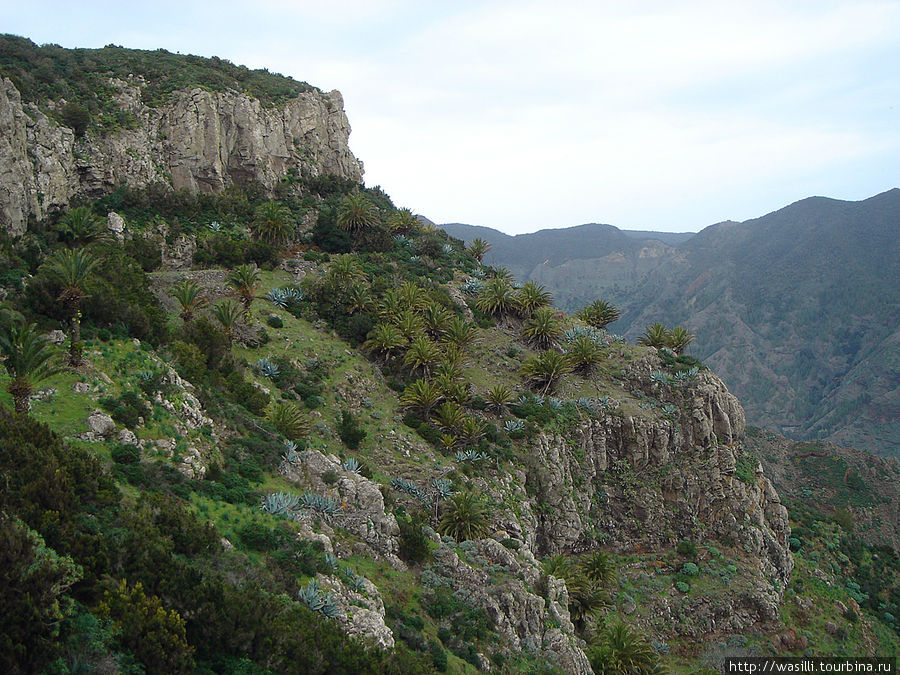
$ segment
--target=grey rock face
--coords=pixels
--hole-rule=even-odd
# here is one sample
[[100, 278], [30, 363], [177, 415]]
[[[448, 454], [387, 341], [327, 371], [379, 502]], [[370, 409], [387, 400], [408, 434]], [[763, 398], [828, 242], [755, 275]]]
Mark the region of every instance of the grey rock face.
[[41, 219], [51, 208], [64, 208], [77, 193], [95, 197], [111, 190], [122, 181], [138, 187], [162, 181], [174, 188], [207, 194], [253, 180], [270, 190], [290, 168], [312, 175], [332, 174], [358, 181], [362, 180], [363, 166], [351, 153], [347, 142], [350, 130], [340, 92], [305, 92], [277, 107], [264, 108], [257, 99], [232, 91], [213, 93], [197, 88], [174, 93], [172, 103], [152, 109], [141, 102], [140, 81], [110, 80], [118, 90], [117, 104], [136, 118], [137, 126], [106, 135], [76, 139], [72, 130], [57, 124], [34, 106], [22, 103], [20, 94], [9, 79], [0, 79], [0, 227], [15, 235], [22, 233], [30, 215]]
[[787, 510], [759, 466], [752, 478], [735, 476], [745, 418], [738, 402], [715, 376], [705, 373], [691, 386], [674, 391], [651, 391], [651, 382], [636, 383], [665, 402], [677, 403], [682, 412], [678, 420], [652, 415], [634, 416], [618, 412], [584, 420], [575, 428], [564, 433], [538, 435], [533, 444], [534, 458], [526, 479], [538, 502], [554, 507], [537, 510], [523, 509], [518, 519], [527, 544], [538, 553], [579, 552], [598, 547], [598, 536], [606, 545], [621, 551], [672, 551], [682, 539], [732, 542], [742, 559], [751, 561], [741, 583], [729, 588], [724, 597], [708, 602], [692, 599], [678, 600], [683, 613], [685, 603], [695, 603], [690, 608], [698, 634], [715, 629], [739, 630], [755, 622], [775, 619], [793, 566], [788, 544], [790, 533]]
[[87, 419], [87, 424], [91, 432], [97, 436], [105, 437], [111, 435], [115, 430], [115, 423], [110, 416], [98, 410], [92, 413]]

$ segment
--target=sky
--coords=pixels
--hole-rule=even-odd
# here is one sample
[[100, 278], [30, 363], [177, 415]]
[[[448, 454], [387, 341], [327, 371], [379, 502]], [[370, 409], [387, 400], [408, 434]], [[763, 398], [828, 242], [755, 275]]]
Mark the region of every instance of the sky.
[[513, 234], [598, 221], [626, 229], [694, 231], [723, 220], [748, 220], [812, 195], [857, 201], [900, 185], [900, 0], [830, 0], [596, 1], [279, 0], [147, 2], [0, 0], [0, 31], [66, 47], [101, 47], [108, 44], [220, 57], [253, 68], [268, 68], [327, 90], [340, 89], [351, 125], [350, 149], [365, 163], [365, 184], [381, 186], [395, 202], [440, 223], [459, 222], [492, 227]]

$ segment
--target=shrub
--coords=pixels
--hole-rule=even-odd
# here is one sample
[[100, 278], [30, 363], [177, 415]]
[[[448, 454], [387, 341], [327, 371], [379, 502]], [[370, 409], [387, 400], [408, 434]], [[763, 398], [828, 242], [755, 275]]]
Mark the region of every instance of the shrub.
[[111, 453], [113, 461], [119, 464], [134, 464], [140, 461], [140, 449], [138, 446], [123, 444], [117, 444], [112, 448]]
[[278, 329], [283, 327], [283, 321], [279, 315], [271, 314], [267, 317], [266, 322], [270, 327]]
[[423, 531], [423, 522], [421, 516], [416, 515], [410, 518], [397, 518], [400, 533], [399, 540], [399, 557], [409, 563], [417, 564], [425, 561], [431, 556], [427, 538]]
[[337, 427], [339, 436], [348, 448], [353, 449], [357, 449], [362, 441], [368, 433], [360, 427], [358, 421], [350, 411], [345, 409], [341, 414], [341, 420]]
[[134, 429], [138, 424], [141, 417], [145, 418], [149, 417], [151, 411], [149, 405], [134, 390], [125, 390], [118, 398], [108, 397], [100, 399], [100, 405], [109, 412], [114, 420], [130, 429]]
[[677, 547], [677, 552], [681, 555], [691, 558], [695, 558], [697, 554], [697, 548], [696, 543], [688, 540], [682, 540]]
[[682, 574], [693, 577], [699, 575], [699, 569], [697, 565], [691, 562], [688, 562], [683, 565], [681, 570]]

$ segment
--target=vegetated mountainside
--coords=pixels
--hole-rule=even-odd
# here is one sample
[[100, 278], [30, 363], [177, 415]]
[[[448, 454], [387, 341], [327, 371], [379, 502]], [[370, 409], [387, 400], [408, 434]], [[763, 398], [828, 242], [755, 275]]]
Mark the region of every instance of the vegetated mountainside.
[[339, 91], [325, 93], [309, 85], [262, 71], [252, 71], [221, 60], [111, 47], [92, 50], [67, 50], [54, 45], [38, 47], [27, 39], [0, 35], [0, 228], [18, 235], [30, 219], [43, 218], [80, 197], [97, 198], [123, 183], [137, 188], [154, 184], [195, 193], [218, 192], [231, 186], [257, 183], [270, 193], [285, 176], [336, 175], [356, 182], [362, 179], [362, 165], [350, 152], [347, 141], [350, 130]]
[[[790, 554], [790, 517], [760, 464], [747, 451], [742, 407], [715, 375], [692, 360], [629, 343], [561, 314], [546, 314], [540, 289], [514, 289], [445, 234], [423, 226], [380, 192], [336, 180], [293, 183], [277, 202], [236, 189], [220, 195], [151, 194], [125, 187], [89, 206], [89, 224], [76, 228], [73, 213], [36, 223], [25, 236], [4, 243], [4, 349], [18, 355], [12, 327], [36, 323], [84, 361], [35, 382], [28, 415], [11, 413], [18, 386], [1, 374], [0, 465], [7, 488], [0, 496], [0, 531], [5, 541], [0, 590], [7, 611], [0, 621], [4, 670], [142, 667], [164, 672], [330, 672], [603, 672], [604, 664], [625, 658], [620, 637], [637, 645], [644, 661], [688, 673], [740, 654], [882, 654], [897, 650], [895, 559], [882, 556], [884, 587], [874, 594], [851, 576], [870, 550], [825, 516], [814, 518], [795, 559]], [[76, 253], [98, 262], [81, 286], [81, 350], [72, 350], [70, 305], [61, 303], [59, 264]], [[834, 559], [831, 575], [845, 574], [852, 585], [817, 576], [817, 565]], [[22, 595], [22, 584], [47, 592]], [[545, 368], [566, 353], [562, 368]], [[111, 202], [120, 212], [105, 220]]]
[[783, 500], [793, 512], [807, 511], [842, 520], [853, 533], [868, 544], [900, 551], [900, 462], [895, 458], [877, 456], [869, 452], [825, 442], [795, 442], [769, 431], [748, 426], [745, 448], [762, 462], [766, 475], [771, 477]]
[[[653, 321], [685, 325], [697, 335], [691, 352], [714, 367], [743, 400], [751, 423], [776, 429], [795, 439], [820, 438], [893, 456], [900, 452], [900, 365], [898, 358], [900, 339], [900, 289], [895, 281], [900, 273], [900, 191], [896, 189], [857, 203], [812, 197], [747, 223], [727, 222], [712, 226], [675, 247], [661, 248], [613, 245], [600, 256], [567, 254], [574, 249], [592, 250], [583, 239], [585, 228], [571, 228], [573, 246], [556, 248], [564, 261], [533, 264], [536, 254], [514, 251], [514, 242], [529, 243], [522, 235], [494, 248], [487, 259], [507, 266], [523, 280], [539, 280], [561, 298], [561, 305], [571, 311], [597, 297], [607, 298], [622, 307], [622, 318], [611, 326], [629, 337], [637, 337]], [[538, 234], [546, 260], [554, 260], [545, 232]], [[554, 230], [553, 241], [564, 237], [567, 230]], [[607, 232], [602, 241], [613, 241]]]

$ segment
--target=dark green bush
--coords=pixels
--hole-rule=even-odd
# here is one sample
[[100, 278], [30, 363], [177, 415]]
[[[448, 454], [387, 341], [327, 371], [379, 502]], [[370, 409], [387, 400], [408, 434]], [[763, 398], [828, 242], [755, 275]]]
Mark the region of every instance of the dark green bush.
[[126, 390], [118, 397], [106, 397], [99, 400], [100, 405], [109, 413], [115, 421], [131, 429], [137, 426], [141, 417], [147, 420], [151, 411], [150, 407], [138, 393], [132, 390]]
[[133, 464], [139, 462], [140, 458], [140, 448], [137, 446], [125, 444], [116, 444], [111, 450], [111, 455], [114, 462], [121, 464]]
[[358, 421], [350, 410], [343, 409], [341, 415], [341, 419], [337, 427], [339, 436], [349, 449], [357, 449], [362, 441], [368, 433], [360, 426]]

